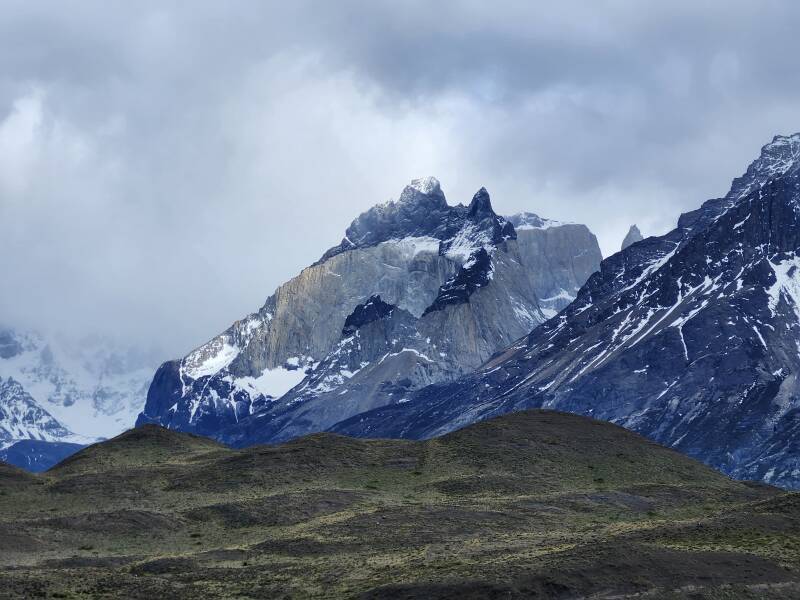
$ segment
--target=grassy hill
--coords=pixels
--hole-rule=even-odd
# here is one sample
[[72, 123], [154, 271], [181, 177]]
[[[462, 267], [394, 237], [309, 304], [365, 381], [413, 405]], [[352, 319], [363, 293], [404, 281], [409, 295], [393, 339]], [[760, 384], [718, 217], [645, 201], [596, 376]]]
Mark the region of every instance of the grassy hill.
[[36, 476], [0, 465], [0, 597], [115, 598], [261, 598], [301, 597], [432, 598], [598, 597], [711, 598], [797, 598], [800, 591], [800, 496], [764, 486], [735, 482], [686, 457], [611, 424], [557, 412], [533, 411], [500, 417], [430, 441], [360, 440], [320, 433], [281, 445], [231, 450], [206, 439], [147, 426], [84, 449], [46, 473]]

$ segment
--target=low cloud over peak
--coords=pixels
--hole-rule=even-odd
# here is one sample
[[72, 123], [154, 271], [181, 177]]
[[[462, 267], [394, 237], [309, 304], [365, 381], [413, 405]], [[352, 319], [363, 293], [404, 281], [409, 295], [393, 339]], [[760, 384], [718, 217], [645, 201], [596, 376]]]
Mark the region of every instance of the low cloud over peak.
[[260, 304], [276, 286], [338, 241], [351, 218], [375, 203], [397, 196], [412, 177], [434, 173], [452, 202], [468, 202], [474, 190], [486, 185], [497, 213], [535, 212], [546, 217], [587, 223], [598, 235], [605, 254], [615, 251], [632, 221], [652, 234], [670, 229], [679, 213], [721, 194], [774, 134], [800, 130], [800, 83], [791, 75], [798, 48], [793, 29], [800, 11], [793, 3], [672, 3], [657, 8], [634, 2], [563, 3], [548, 8], [521, 2], [463, 2], [227, 3], [223, 9], [218, 3], [6, 3], [0, 29], [0, 260], [5, 293], [0, 296], [0, 313], [9, 323], [86, 332], [111, 332], [134, 341], [160, 342], [166, 354], [180, 355]]

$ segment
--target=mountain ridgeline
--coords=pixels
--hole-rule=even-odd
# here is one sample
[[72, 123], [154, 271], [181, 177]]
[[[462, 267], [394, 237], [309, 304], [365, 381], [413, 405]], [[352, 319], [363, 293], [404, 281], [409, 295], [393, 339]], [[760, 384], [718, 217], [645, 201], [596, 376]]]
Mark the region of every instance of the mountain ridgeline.
[[505, 219], [494, 212], [487, 190], [479, 190], [468, 205], [449, 206], [436, 178], [414, 180], [396, 200], [375, 206], [354, 220], [340, 243], [290, 281], [280, 286], [260, 310], [246, 317], [182, 359], [164, 363], [156, 373], [137, 424], [156, 423], [169, 428], [206, 435], [236, 446], [283, 440], [326, 429], [347, 418], [378, 407], [407, 402], [412, 393], [428, 385], [452, 381], [475, 370], [498, 351], [517, 340], [567, 306], [590, 275], [599, 268], [601, 257], [596, 238], [585, 226], [551, 221], [526, 212]]
[[578, 413], [614, 422], [698, 459], [737, 478], [760, 480], [798, 489], [800, 482], [800, 297], [800, 134], [775, 137], [724, 197], [707, 201], [701, 208], [681, 216], [675, 229], [662, 236], [643, 239], [606, 259], [566, 309], [490, 360], [473, 374], [416, 391], [406, 403], [361, 414], [335, 426], [334, 431], [360, 436], [427, 438], [440, 435], [474, 421], [530, 407], [543, 407]]

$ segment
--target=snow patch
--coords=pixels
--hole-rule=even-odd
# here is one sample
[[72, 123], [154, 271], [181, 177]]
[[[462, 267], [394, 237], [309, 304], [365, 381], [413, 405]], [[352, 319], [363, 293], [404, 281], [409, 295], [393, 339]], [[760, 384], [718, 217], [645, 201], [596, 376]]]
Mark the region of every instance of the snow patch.
[[266, 369], [257, 377], [240, 377], [233, 380], [234, 384], [245, 391], [250, 395], [251, 399], [260, 395], [275, 398], [281, 397], [301, 382], [306, 376], [304, 370], [299, 368], [289, 369], [283, 367], [279, 367], [274, 369]]
[[[407, 258], [413, 258], [422, 253], [438, 254], [439, 250], [440, 240], [429, 236], [420, 236], [416, 237], [409, 237], [398, 239], [389, 240], [381, 243], [379, 246], [389, 246], [394, 248], [403, 256]], [[393, 265], [386, 265], [391, 267]]]
[[511, 222], [516, 231], [533, 230], [542, 230], [574, 224], [570, 222], [563, 222], [550, 219], [542, 218], [533, 213], [525, 212], [512, 215], [506, 219]]
[[429, 195], [440, 190], [440, 182], [434, 176], [428, 176], [412, 180], [409, 187], [423, 194]]
[[777, 263], [768, 262], [774, 272], [776, 279], [775, 284], [765, 290], [768, 296], [768, 306], [773, 316], [775, 316], [777, 307], [782, 295], [788, 303], [793, 306], [795, 314], [800, 322], [800, 269], [800, 257], [794, 255], [793, 257]]
[[240, 349], [236, 346], [231, 344], [227, 336], [221, 336], [209, 342], [186, 357], [184, 373], [193, 379], [198, 379], [202, 377], [214, 375], [223, 369], [229, 366], [234, 359], [238, 356]]
[[492, 242], [487, 231], [481, 231], [474, 223], [464, 227], [450, 240], [448, 240], [448, 248], [444, 255], [463, 264], [467, 263], [473, 254], [477, 251], [483, 248], [490, 252], [493, 248]]
[[[533, 308], [526, 305], [522, 302], [515, 298], [511, 298], [511, 305], [517, 319], [524, 327], [530, 329], [541, 322], [540, 318]], [[555, 313], [551, 308], [551, 312]]]

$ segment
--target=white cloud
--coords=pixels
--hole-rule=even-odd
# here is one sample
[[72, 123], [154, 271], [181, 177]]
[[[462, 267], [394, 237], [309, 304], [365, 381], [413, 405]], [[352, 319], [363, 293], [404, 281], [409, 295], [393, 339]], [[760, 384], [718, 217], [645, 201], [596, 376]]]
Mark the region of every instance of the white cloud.
[[11, 198], [24, 192], [30, 179], [41, 150], [40, 132], [42, 125], [41, 93], [35, 93], [14, 101], [11, 111], [0, 124], [0, 188], [4, 194]]
[[114, 331], [131, 340], [158, 340], [172, 356], [183, 353], [257, 307], [279, 283], [335, 245], [356, 213], [396, 195], [411, 178], [432, 173], [440, 179], [451, 202], [467, 202], [478, 187], [487, 186], [498, 211], [531, 210], [553, 218], [585, 222], [597, 233], [606, 254], [616, 249], [632, 221], [647, 234], [667, 231], [680, 213], [722, 193], [772, 135], [800, 130], [800, 83], [789, 75], [800, 43], [793, 29], [800, 5], [678, 2], [644, 8], [637, 1], [567, 2], [545, 6], [521, 2], [355, 2], [229, 2], [223, 12], [216, 3], [11, 2], [0, 21], [0, 228], [1, 320], [85, 331]]

